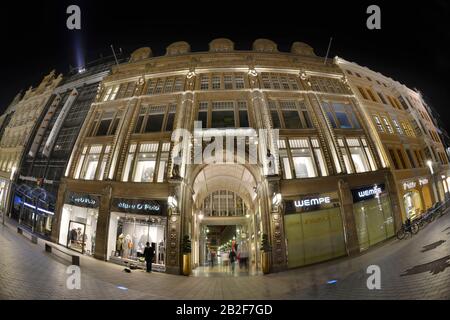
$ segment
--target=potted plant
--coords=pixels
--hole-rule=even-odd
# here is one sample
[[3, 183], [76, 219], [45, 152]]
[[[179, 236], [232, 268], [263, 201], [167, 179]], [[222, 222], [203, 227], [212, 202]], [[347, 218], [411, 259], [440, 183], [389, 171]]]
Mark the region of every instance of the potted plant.
[[192, 251], [191, 244], [191, 240], [190, 240], [188, 235], [185, 235], [182, 240], [182, 246], [183, 260], [183, 264], [182, 269], [183, 267], [183, 275], [188, 276], [190, 275], [191, 271], [191, 249]]
[[270, 272], [269, 259], [272, 249], [269, 242], [269, 238], [267, 234], [263, 234], [262, 237], [261, 244], [261, 248], [260, 248], [262, 252], [261, 254], [262, 266], [262, 270], [264, 274], [268, 274]]

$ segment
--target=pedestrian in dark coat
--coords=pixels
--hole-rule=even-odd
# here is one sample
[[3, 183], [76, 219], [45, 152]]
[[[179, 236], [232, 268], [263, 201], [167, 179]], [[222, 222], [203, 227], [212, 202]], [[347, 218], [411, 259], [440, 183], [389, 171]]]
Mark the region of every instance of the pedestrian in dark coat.
[[152, 270], [152, 261], [155, 254], [153, 247], [151, 247], [149, 242], [147, 242], [144, 251], [143, 255], [144, 255], [146, 263], [146, 266], [147, 272], [151, 272]]

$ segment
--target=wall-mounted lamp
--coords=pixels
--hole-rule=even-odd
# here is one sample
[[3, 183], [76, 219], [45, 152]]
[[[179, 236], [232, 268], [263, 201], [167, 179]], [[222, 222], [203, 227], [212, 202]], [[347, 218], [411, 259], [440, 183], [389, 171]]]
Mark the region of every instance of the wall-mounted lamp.
[[175, 197], [176, 196], [169, 196], [168, 199], [168, 205], [172, 208], [176, 208], [177, 206], [177, 201]]
[[276, 194], [275, 193], [272, 199], [272, 202], [273, 206], [279, 206], [281, 204], [282, 200], [282, 195], [279, 193]]

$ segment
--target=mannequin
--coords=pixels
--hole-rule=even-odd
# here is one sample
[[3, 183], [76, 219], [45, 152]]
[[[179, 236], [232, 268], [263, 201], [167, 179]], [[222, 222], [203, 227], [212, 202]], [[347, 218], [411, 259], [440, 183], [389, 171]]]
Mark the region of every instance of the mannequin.
[[164, 241], [163, 243], [162, 239], [158, 245], [158, 263], [159, 263], [163, 264], [164, 262], [164, 253], [165, 255]]
[[121, 234], [120, 234], [117, 240], [116, 245], [116, 250], [118, 253], [118, 255], [122, 257], [123, 253], [124, 237], [123, 233]]
[[125, 237], [123, 248], [124, 249], [124, 253], [123, 257], [125, 258], [129, 258], [131, 247], [132, 249], [132, 239], [130, 235], [128, 233]]

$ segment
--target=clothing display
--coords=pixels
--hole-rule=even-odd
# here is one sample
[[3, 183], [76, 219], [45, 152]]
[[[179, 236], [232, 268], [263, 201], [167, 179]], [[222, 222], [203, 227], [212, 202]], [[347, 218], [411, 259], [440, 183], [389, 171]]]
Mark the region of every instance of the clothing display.
[[153, 258], [155, 263], [160, 264], [164, 264], [165, 256], [165, 220], [159, 220], [160, 224], [153, 223], [150, 219], [142, 220], [131, 217], [132, 218], [125, 218], [124, 216], [115, 218], [113, 228], [109, 232], [116, 232], [117, 236], [115, 238], [115, 248], [113, 248], [112, 256], [120, 257], [123, 259], [133, 260], [137, 261], [141, 256], [142, 258], [147, 242], [148, 242], [153, 246], [155, 253]]

